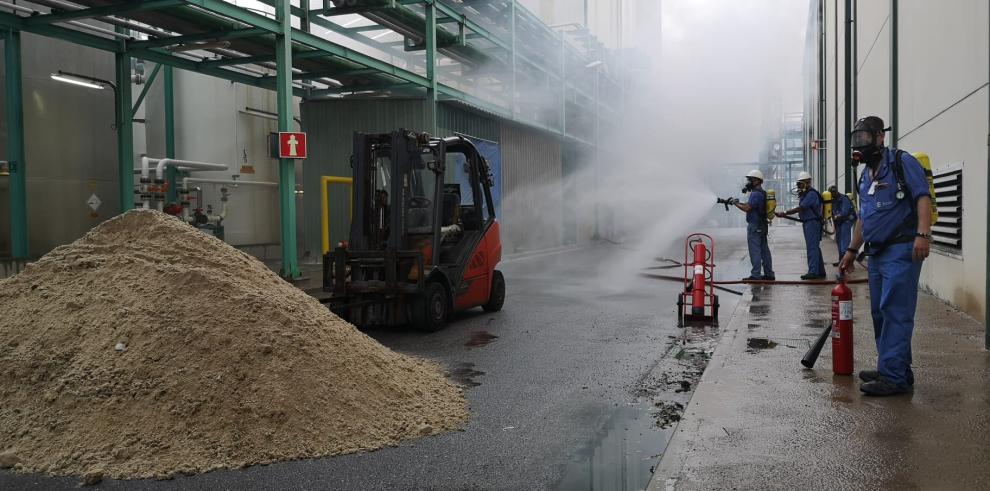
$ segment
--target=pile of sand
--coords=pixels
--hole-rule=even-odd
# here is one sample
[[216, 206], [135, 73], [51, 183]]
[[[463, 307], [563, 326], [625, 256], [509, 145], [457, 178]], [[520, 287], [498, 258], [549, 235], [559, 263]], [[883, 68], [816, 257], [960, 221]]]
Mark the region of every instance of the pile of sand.
[[157, 211], [132, 211], [101, 224], [76, 242], [54, 250], [16, 276], [0, 282], [0, 467], [29, 471], [124, 478], [160, 477], [291, 459], [332, 455], [381, 448], [407, 439], [459, 428], [468, 417], [461, 389], [447, 381], [437, 364], [392, 352], [328, 311], [322, 304], [284, 281], [250, 256]]

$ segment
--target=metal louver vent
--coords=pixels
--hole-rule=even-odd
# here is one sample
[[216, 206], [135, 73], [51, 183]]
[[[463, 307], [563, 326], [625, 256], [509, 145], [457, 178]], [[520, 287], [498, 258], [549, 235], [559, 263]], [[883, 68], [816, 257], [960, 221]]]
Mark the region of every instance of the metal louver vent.
[[933, 242], [937, 246], [957, 252], [961, 251], [962, 247], [963, 220], [962, 197], [962, 169], [958, 169], [941, 173], [934, 176], [934, 188], [936, 196], [939, 216], [938, 221], [932, 226]]

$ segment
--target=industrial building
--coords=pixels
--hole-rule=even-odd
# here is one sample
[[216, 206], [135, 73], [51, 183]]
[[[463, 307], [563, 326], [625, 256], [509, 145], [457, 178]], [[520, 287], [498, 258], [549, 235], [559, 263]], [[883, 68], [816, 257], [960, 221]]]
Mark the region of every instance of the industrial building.
[[812, 1], [808, 24], [805, 65], [806, 87], [806, 112], [805, 137], [809, 169], [820, 184], [837, 184], [841, 192], [852, 192], [857, 176], [849, 164], [849, 133], [855, 120], [872, 114], [881, 117], [889, 126], [888, 145], [929, 155], [936, 182], [939, 222], [935, 224], [933, 252], [922, 273], [922, 285], [941, 298], [978, 319], [987, 319], [990, 274], [987, 266], [988, 220], [987, 209], [990, 96], [990, 55], [988, 51], [988, 4], [977, 0], [940, 3], [936, 9], [928, 2], [899, 0], [877, 2], [849, 1]]
[[[987, 414], [990, 377], [990, 205], [990, 7], [985, 0], [751, 0], [0, 0], [0, 410], [0, 490], [41, 489], [485, 489], [624, 490], [858, 488], [978, 489], [990, 487]], [[930, 160], [939, 221], [931, 228], [847, 248], [822, 192], [834, 185], [860, 205], [889, 184], [876, 175], [870, 192], [856, 195], [851, 128], [869, 114], [885, 119], [889, 144]], [[917, 206], [900, 225], [920, 225]]]
[[[407, 23], [358, 15], [360, 6], [315, 5], [295, 7], [288, 13], [276, 12], [276, 2], [150, 3], [129, 7], [118, 16], [110, 2], [78, 3], [52, 2], [7, 4], [4, 26], [11, 34], [5, 47], [7, 82], [19, 75], [20, 84], [6, 84], [7, 101], [28, 100], [21, 115], [4, 118], [3, 126], [11, 136], [9, 173], [0, 184], [10, 208], [4, 215], [0, 250], [13, 259], [36, 257], [78, 237], [95, 224], [143, 200], [131, 173], [145, 157], [225, 164], [226, 169], [186, 175], [203, 196], [199, 208], [222, 209], [220, 188], [226, 185], [230, 196], [223, 227], [225, 240], [264, 259], [285, 263], [286, 276], [298, 275], [299, 257], [318, 262], [321, 242], [320, 178], [346, 172], [350, 133], [408, 127], [442, 136], [461, 134], [498, 144], [502, 151], [501, 194], [508, 197], [521, 184], [549, 183], [589, 161], [600, 119], [615, 118], [616, 104], [594, 104], [601, 94], [617, 94], [620, 89], [614, 55], [577, 23], [552, 29], [523, 6], [509, 1], [470, 11], [472, 17], [451, 23], [462, 15], [441, 4], [435, 17], [438, 41], [424, 34], [424, 6], [415, 3], [396, 7], [390, 15]], [[525, 215], [523, 203], [504, 202], [506, 240], [513, 249], [549, 248], [590, 238], [587, 217], [565, 216], [560, 202], [544, 212], [558, 217], [540, 237], [527, 238], [512, 230], [510, 215]], [[276, 166], [269, 154], [267, 135], [274, 131], [301, 131], [322, 135], [311, 140], [312, 156], [303, 163], [287, 160]], [[332, 186], [329, 191], [331, 244], [340, 240], [346, 227], [346, 190]], [[278, 51], [279, 23], [293, 25], [292, 54]], [[183, 184], [168, 165], [167, 200]], [[291, 81], [278, 79], [279, 67], [291, 73]], [[50, 8], [62, 18], [40, 19]], [[514, 11], [513, 23], [498, 20]], [[85, 7], [102, 9], [81, 14]]]

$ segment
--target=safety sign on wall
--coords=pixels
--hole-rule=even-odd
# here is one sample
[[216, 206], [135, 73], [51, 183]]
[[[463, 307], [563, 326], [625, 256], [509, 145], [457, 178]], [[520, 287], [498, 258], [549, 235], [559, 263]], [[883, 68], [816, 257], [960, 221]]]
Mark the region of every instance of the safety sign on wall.
[[269, 146], [271, 151], [271, 157], [283, 159], [307, 159], [307, 146], [306, 133], [302, 132], [279, 132], [270, 134]]
[[98, 196], [94, 193], [86, 202], [86, 203], [93, 211], [97, 211], [100, 206], [101, 206], [102, 202]]

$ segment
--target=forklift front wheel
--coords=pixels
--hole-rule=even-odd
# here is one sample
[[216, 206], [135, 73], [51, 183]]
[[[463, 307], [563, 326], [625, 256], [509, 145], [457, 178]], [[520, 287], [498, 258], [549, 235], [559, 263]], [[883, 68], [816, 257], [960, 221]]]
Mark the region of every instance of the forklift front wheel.
[[435, 332], [441, 330], [446, 326], [449, 315], [450, 303], [446, 289], [440, 282], [432, 281], [427, 283], [423, 295], [414, 302], [413, 308], [414, 324], [421, 330], [429, 332]]
[[487, 312], [497, 312], [501, 310], [504, 304], [505, 298], [505, 282], [504, 277], [501, 271], [495, 270], [493, 274], [490, 297], [487, 303], [482, 306], [483, 310]]

